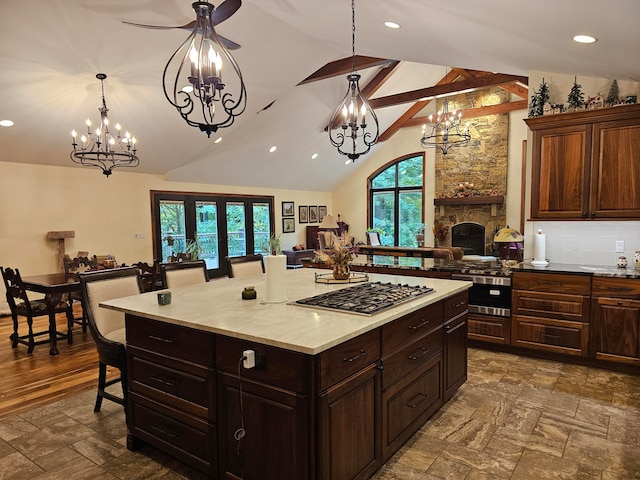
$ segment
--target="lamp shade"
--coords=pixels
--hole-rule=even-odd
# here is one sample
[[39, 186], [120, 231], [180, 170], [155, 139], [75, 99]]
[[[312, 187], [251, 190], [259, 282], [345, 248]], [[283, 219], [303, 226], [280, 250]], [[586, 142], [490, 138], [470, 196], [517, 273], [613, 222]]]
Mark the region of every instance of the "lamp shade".
[[498, 231], [494, 237], [494, 242], [498, 243], [517, 242], [523, 242], [523, 236], [516, 230], [508, 226], [503, 228]]
[[321, 223], [318, 228], [323, 229], [338, 229], [339, 227], [335, 220], [334, 219], [331, 215], [325, 215]]

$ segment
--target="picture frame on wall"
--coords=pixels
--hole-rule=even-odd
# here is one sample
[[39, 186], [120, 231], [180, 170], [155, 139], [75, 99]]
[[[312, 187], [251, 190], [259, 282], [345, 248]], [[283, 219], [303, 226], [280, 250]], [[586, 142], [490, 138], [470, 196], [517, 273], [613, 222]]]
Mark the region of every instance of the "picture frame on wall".
[[319, 206], [318, 209], [318, 222], [320, 222], [321, 223], [323, 219], [327, 214], [327, 207], [325, 206]]
[[299, 206], [299, 216], [298, 223], [302, 224], [304, 223], [308, 223], [309, 221], [308, 214], [309, 216], [309, 210], [308, 206]]
[[285, 217], [293, 217], [295, 216], [294, 203], [295, 202], [283, 201], [282, 204], [282, 216]]
[[316, 206], [309, 206], [309, 216], [308, 214], [309, 223], [318, 223], [318, 207]]
[[282, 221], [282, 227], [283, 233], [291, 233], [295, 232], [295, 218], [283, 218]]

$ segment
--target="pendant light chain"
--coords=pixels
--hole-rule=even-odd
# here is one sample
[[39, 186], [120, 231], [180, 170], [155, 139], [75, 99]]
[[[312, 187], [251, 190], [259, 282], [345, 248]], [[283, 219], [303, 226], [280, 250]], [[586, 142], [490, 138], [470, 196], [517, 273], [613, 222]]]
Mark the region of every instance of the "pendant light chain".
[[352, 54], [352, 67], [351, 72], [355, 74], [355, 0], [352, 0]]

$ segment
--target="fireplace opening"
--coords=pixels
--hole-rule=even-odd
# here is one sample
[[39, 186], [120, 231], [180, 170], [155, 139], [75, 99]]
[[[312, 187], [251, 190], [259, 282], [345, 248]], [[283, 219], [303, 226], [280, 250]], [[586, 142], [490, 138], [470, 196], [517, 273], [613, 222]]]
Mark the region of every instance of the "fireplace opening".
[[485, 255], [485, 227], [477, 223], [471, 222], [461, 222], [451, 227], [451, 243], [453, 247], [460, 247], [464, 250], [464, 255]]

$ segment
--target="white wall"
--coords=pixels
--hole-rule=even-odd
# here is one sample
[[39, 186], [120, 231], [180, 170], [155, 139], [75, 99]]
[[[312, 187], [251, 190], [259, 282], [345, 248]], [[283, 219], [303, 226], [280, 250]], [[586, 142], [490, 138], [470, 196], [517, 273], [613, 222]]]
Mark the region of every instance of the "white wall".
[[[119, 262], [153, 261], [150, 190], [266, 195], [274, 196], [274, 204], [276, 233], [282, 233], [281, 201], [295, 201], [296, 232], [281, 235], [283, 248], [290, 248], [297, 243], [305, 243], [305, 228], [297, 223], [298, 205], [326, 205], [331, 212], [331, 192], [318, 192], [166, 182], [161, 177], [115, 170], [111, 177], [105, 178], [97, 168], [56, 167], [0, 162], [0, 265], [18, 267], [24, 276], [56, 271], [56, 241], [45, 239], [48, 231], [75, 230], [75, 238], [65, 240], [66, 252], [73, 256], [79, 251], [87, 251], [91, 254], [113, 254]], [[134, 236], [136, 232], [144, 233], [144, 238], [137, 240]]]
[[[640, 250], [640, 221], [527, 221], [525, 227], [525, 257], [531, 258], [533, 254], [533, 235], [539, 228], [546, 234], [546, 257], [551, 262], [559, 263], [616, 266], [618, 256], [625, 255], [628, 260], [632, 259], [635, 250]], [[568, 95], [573, 85], [574, 76], [545, 72], [530, 72], [529, 79], [530, 96], [534, 89], [538, 91], [543, 78], [549, 85], [551, 103], [566, 103]], [[586, 99], [599, 94], [606, 98], [613, 79], [578, 76], [577, 80]], [[640, 83], [625, 81], [618, 81], [620, 96], [624, 98], [629, 95], [640, 95]], [[531, 134], [529, 133], [527, 160], [527, 197], [526, 211], [527, 219], [530, 214], [531, 170]], [[624, 240], [624, 253], [615, 252], [616, 240]]]

